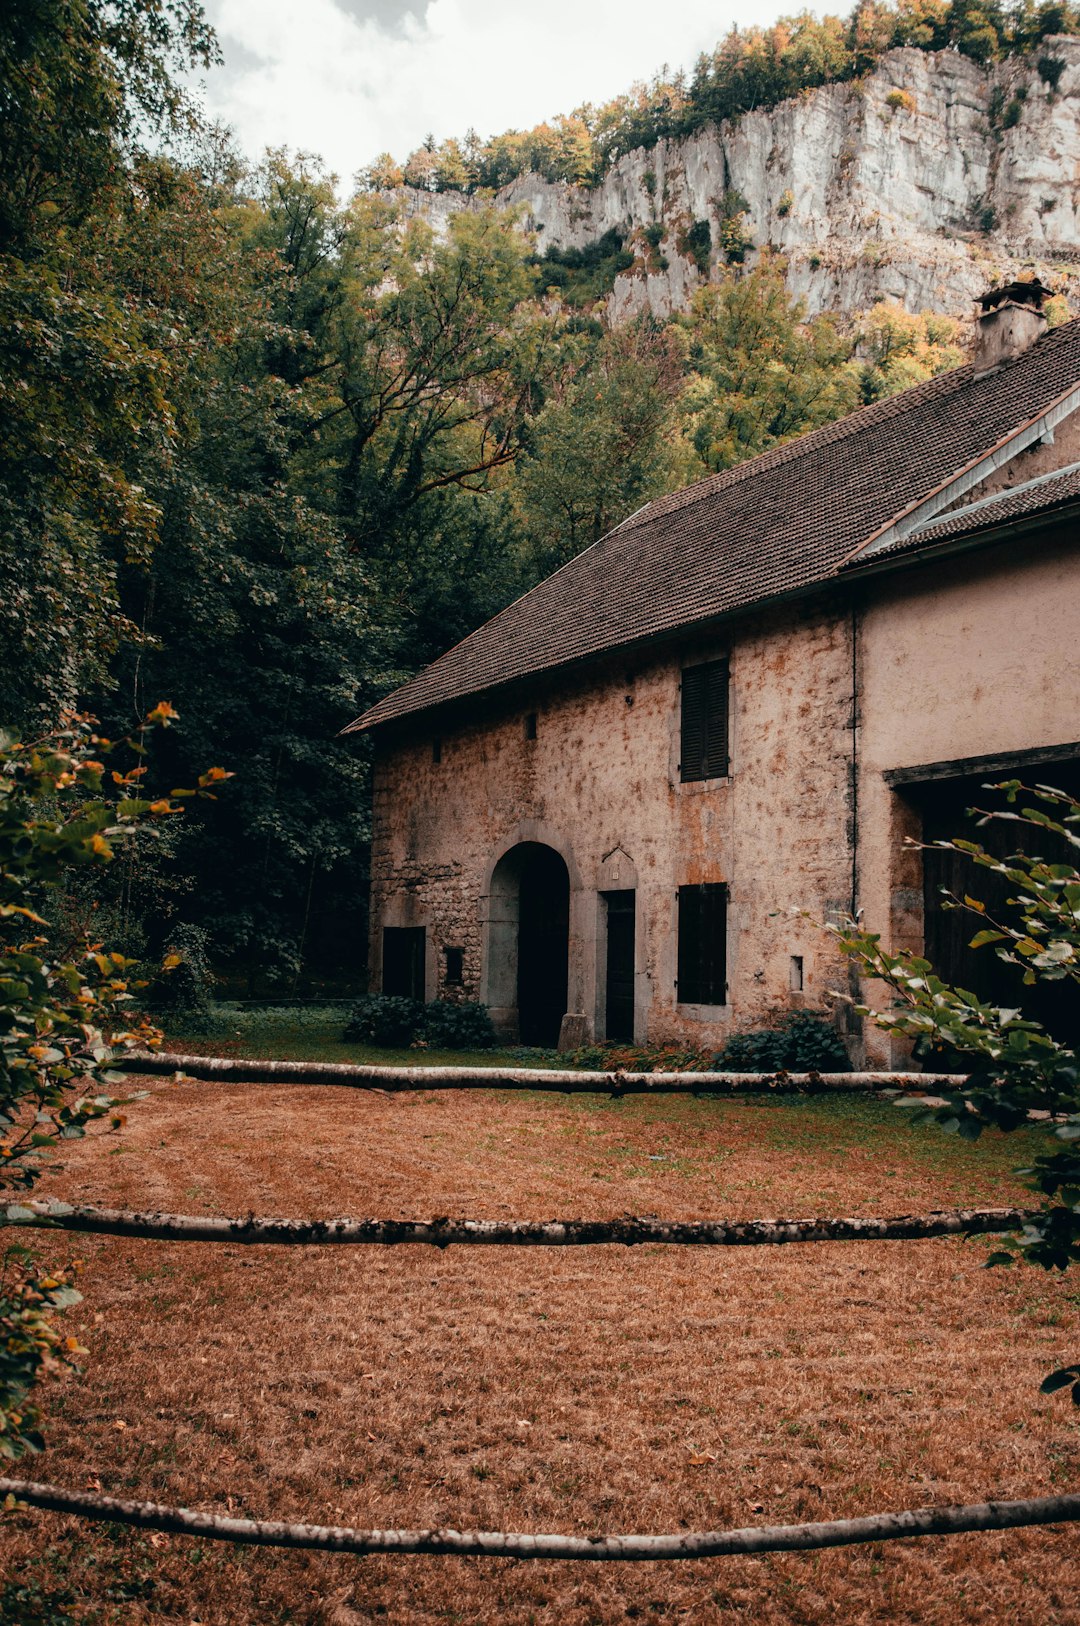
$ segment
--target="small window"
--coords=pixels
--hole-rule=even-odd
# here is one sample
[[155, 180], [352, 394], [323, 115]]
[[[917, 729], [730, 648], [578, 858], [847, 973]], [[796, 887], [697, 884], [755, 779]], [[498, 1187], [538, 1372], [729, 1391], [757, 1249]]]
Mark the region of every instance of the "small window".
[[678, 950], [677, 1003], [722, 1005], [727, 1003], [726, 959], [727, 917], [727, 887], [721, 883], [679, 887], [678, 896]]
[[445, 985], [450, 986], [459, 986], [463, 984], [464, 961], [464, 948], [455, 946], [449, 946], [444, 949], [445, 963]]
[[433, 763], [438, 764], [442, 762], [442, 741], [440, 737], [434, 737], [432, 741], [432, 748], [431, 759]]
[[792, 955], [790, 959], [790, 987], [793, 992], [804, 992], [804, 958], [800, 955]]
[[382, 993], [410, 998], [423, 1002], [426, 1000], [425, 977], [425, 928], [401, 928], [385, 927], [383, 931], [383, 956]]
[[682, 782], [706, 780], [728, 774], [729, 661], [724, 659], [687, 668], [681, 674], [681, 751], [680, 774]]
[[531, 741], [537, 739], [538, 725], [538, 717], [536, 712], [531, 712], [525, 715], [524, 724], [524, 735], [525, 739]]

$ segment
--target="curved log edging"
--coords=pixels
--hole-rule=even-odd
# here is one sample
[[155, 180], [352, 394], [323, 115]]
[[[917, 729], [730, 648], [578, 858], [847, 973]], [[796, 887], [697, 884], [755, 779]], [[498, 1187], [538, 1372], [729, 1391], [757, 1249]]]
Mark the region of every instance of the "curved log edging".
[[855, 1241], [888, 1241], [1007, 1232], [1019, 1228], [1037, 1212], [1013, 1208], [934, 1211], [919, 1215], [729, 1221], [670, 1221], [626, 1215], [612, 1220], [491, 1221], [437, 1217], [430, 1220], [401, 1220], [338, 1218], [307, 1220], [255, 1216], [225, 1217], [127, 1211], [41, 1200], [11, 1203], [0, 1215], [0, 1224], [177, 1241], [307, 1245], [348, 1244], [388, 1245], [417, 1244], [437, 1245], [568, 1246], [661, 1244], [723, 1246]]
[[151, 1075], [181, 1073], [192, 1079], [209, 1082], [329, 1084], [401, 1092], [418, 1090], [517, 1089], [562, 1093], [629, 1094], [665, 1094], [806, 1093], [833, 1091], [926, 1091], [958, 1087], [966, 1081], [966, 1075], [904, 1072], [856, 1073], [619, 1072], [600, 1072], [570, 1069], [396, 1066], [201, 1056], [166, 1052], [130, 1051], [111, 1063], [115, 1069]]
[[0, 1478], [0, 1494], [42, 1509], [242, 1545], [269, 1546], [361, 1554], [417, 1554], [601, 1561], [650, 1561], [831, 1548], [870, 1542], [1080, 1521], [1080, 1494], [1013, 1501], [930, 1507], [850, 1519], [785, 1526], [763, 1526], [709, 1532], [654, 1535], [603, 1535], [591, 1537], [453, 1529], [369, 1530], [229, 1517], [159, 1504], [119, 1499], [93, 1493], [68, 1491], [45, 1483]]

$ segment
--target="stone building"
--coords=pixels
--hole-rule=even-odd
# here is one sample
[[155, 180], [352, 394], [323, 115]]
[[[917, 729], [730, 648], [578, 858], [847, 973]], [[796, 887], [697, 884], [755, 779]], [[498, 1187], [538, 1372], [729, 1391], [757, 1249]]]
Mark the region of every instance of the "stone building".
[[[567, 1035], [715, 1044], [785, 1008], [818, 1008], [848, 976], [816, 922], [856, 910], [890, 945], [928, 949], [943, 973], [990, 994], [1008, 970], [985, 951], [972, 959], [963, 922], [937, 904], [946, 861], [905, 847], [903, 838], [952, 834], [989, 775], [1074, 784], [1080, 765], [1080, 319], [1047, 332], [1038, 289], [1017, 285], [987, 297], [972, 363], [648, 505], [350, 725], [373, 733], [376, 748], [370, 986], [425, 997], [482, 999], [505, 1034], [548, 1045]], [[867, 1034], [870, 1062], [891, 1060], [884, 1037]]]

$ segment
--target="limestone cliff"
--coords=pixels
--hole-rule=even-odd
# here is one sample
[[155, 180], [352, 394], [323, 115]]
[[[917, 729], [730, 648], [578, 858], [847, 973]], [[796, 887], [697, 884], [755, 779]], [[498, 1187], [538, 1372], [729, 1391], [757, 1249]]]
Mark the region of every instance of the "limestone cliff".
[[[785, 103], [623, 157], [596, 188], [549, 183], [534, 175], [520, 177], [496, 195], [498, 205], [519, 207], [524, 225], [535, 232], [538, 249], [583, 247], [614, 227], [625, 233], [636, 264], [617, 279], [609, 305], [614, 318], [649, 309], [661, 315], [684, 306], [699, 282], [722, 266], [721, 234], [734, 209], [746, 204], [741, 224], [756, 250], [771, 244], [786, 255], [791, 290], [805, 297], [809, 311], [862, 309], [885, 297], [916, 310], [962, 312], [991, 279], [1031, 267], [1060, 281], [1080, 276], [1080, 38], [1045, 39], [1035, 62], [1015, 60], [985, 68], [954, 52], [894, 51], [863, 81], [825, 86]], [[440, 223], [458, 209], [478, 206], [463, 194], [408, 193], [407, 207]], [[688, 233], [707, 220], [712, 240], [707, 272], [690, 251]]]

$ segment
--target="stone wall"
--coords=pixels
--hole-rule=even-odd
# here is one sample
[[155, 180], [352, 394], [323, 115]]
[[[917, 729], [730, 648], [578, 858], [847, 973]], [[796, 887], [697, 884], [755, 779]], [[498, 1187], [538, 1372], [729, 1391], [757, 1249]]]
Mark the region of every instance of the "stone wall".
[[[885, 776], [895, 770], [1067, 744], [1080, 734], [1080, 643], [1074, 629], [1080, 567], [1071, 537], [977, 551], [844, 585], [796, 604], [758, 612], [717, 634], [618, 659], [441, 728], [438, 762], [429, 731], [381, 748], [377, 762], [372, 894], [372, 987], [379, 987], [382, 925], [424, 925], [428, 933], [428, 996], [490, 998], [507, 985], [505, 918], [493, 906], [495, 865], [520, 842], [540, 842], [563, 854], [571, 880], [569, 1010], [583, 1013], [588, 1031], [604, 1036], [604, 890], [637, 883], [635, 1037], [719, 1045], [734, 1029], [762, 1026], [778, 1008], [819, 1008], [847, 985], [847, 970], [816, 923], [859, 906], [869, 927], [899, 946], [922, 946], [921, 862], [903, 841], [920, 833], [918, 816]], [[676, 900], [680, 885], [721, 881], [729, 887], [727, 1006], [681, 1005], [677, 997]], [[679, 688], [682, 666], [724, 655], [731, 663], [731, 770], [726, 778], [684, 785], [679, 778]], [[442, 979], [446, 946], [465, 949], [465, 986], [448, 991]], [[876, 1032], [867, 1032], [865, 1053], [876, 1063], [902, 1060]], [[792, 960], [802, 960], [802, 991], [792, 988]], [[537, 716], [536, 739], [527, 738], [525, 717]], [[865, 1054], [852, 1030], [853, 1057]]]

